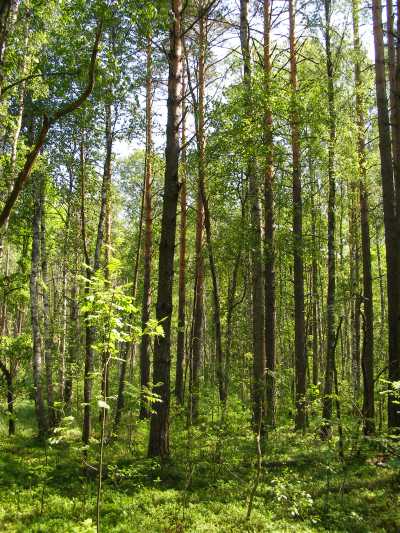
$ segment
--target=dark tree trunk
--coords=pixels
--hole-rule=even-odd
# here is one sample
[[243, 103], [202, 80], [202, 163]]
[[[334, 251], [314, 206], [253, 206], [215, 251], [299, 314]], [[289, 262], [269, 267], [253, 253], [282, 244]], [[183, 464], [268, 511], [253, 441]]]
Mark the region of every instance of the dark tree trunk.
[[[190, 396], [189, 405], [189, 415], [191, 423], [196, 423], [198, 416], [199, 390], [199, 373], [201, 361], [201, 356], [203, 344], [203, 321], [204, 311], [203, 307], [204, 293], [204, 269], [203, 246], [204, 211], [201, 193], [200, 184], [198, 188], [197, 199], [196, 238], [195, 247], [195, 269], [194, 292], [193, 315], [192, 343], [190, 352], [191, 356], [190, 358], [189, 391]], [[202, 149], [199, 145], [199, 181], [204, 178], [204, 174], [201, 178], [200, 173], [204, 172], [204, 144]]]
[[46, 379], [47, 397], [48, 424], [48, 428], [51, 432], [56, 425], [56, 412], [54, 406], [53, 364], [54, 343], [53, 334], [53, 327], [50, 312], [50, 290], [48, 276], [47, 258], [46, 225], [45, 202], [46, 180], [43, 176], [41, 188], [41, 201], [40, 240], [42, 286], [44, 338], [44, 352]]
[[264, 188], [265, 230], [264, 242], [265, 250], [265, 331], [266, 377], [266, 421], [268, 426], [275, 427], [276, 407], [276, 381], [275, 377], [276, 361], [275, 323], [276, 305], [275, 274], [274, 200], [273, 187], [273, 148], [272, 125], [272, 115], [268, 97], [270, 93], [271, 64], [270, 51], [271, 16], [271, 0], [264, 0], [264, 86], [267, 99], [264, 124], [264, 142], [266, 154]]
[[[142, 331], [145, 331], [148, 322], [150, 318], [151, 302], [151, 274], [152, 252], [152, 142], [152, 51], [151, 36], [147, 36], [147, 63], [146, 86], [146, 138], [145, 161], [144, 215], [145, 219], [143, 259], [144, 257], [143, 284], [142, 317]], [[148, 387], [150, 379], [150, 356], [149, 352], [150, 344], [150, 336], [144, 333], [141, 338], [140, 353], [140, 379], [141, 387]], [[141, 396], [140, 419], [148, 418], [149, 414], [144, 395]]]
[[187, 109], [185, 103], [185, 81], [183, 77], [182, 90], [182, 98], [183, 112], [182, 123], [182, 131], [181, 170], [180, 207], [180, 225], [179, 248], [179, 277], [178, 300], [178, 322], [177, 345], [176, 373], [175, 392], [176, 398], [179, 404], [183, 405], [184, 401], [184, 375], [185, 353], [186, 303], [186, 247], [187, 203], [186, 174], [186, 113]]
[[168, 89], [168, 98], [167, 105], [168, 111], [166, 141], [166, 159], [160, 243], [159, 248], [158, 287], [156, 310], [156, 319], [163, 324], [164, 336], [157, 338], [155, 342], [153, 373], [153, 383], [161, 385], [156, 389], [162, 401], [155, 404], [155, 412], [151, 418], [148, 455], [165, 457], [169, 455], [169, 416], [170, 392], [171, 338], [172, 298], [173, 280], [173, 269], [176, 227], [176, 216], [179, 188], [178, 176], [179, 158], [179, 129], [181, 118], [182, 51], [182, 30], [181, 26], [182, 12], [182, 0], [171, 0], [170, 39]]
[[[263, 282], [262, 247], [261, 220], [261, 213], [259, 187], [255, 156], [254, 151], [254, 146], [250, 146], [250, 154], [247, 164], [247, 175], [249, 190], [249, 197], [251, 213], [250, 218], [250, 237], [249, 241], [251, 253], [251, 267], [252, 275], [251, 279], [252, 291], [252, 335], [253, 357], [253, 388], [252, 392], [253, 402], [253, 427], [256, 432], [264, 433], [265, 401], [265, 350], [264, 327], [265, 323], [264, 312]], [[241, 47], [243, 62], [243, 81], [247, 91], [246, 114], [249, 121], [253, 113], [252, 104], [252, 82], [249, 27], [248, 16], [248, 0], [241, 0], [240, 9], [240, 29]]]
[[[390, 381], [400, 381], [400, 373], [400, 274], [399, 269], [400, 265], [398, 239], [399, 233], [395, 210], [395, 196], [393, 180], [393, 167], [392, 162], [390, 128], [386, 87], [382, 17], [382, 6], [380, 0], [373, 0], [372, 5], [375, 58], [375, 77], [378, 118], [379, 143], [383, 200], [387, 274], [388, 326], [389, 333], [388, 368], [388, 377]], [[388, 398], [388, 426], [392, 429], [400, 427], [400, 412], [394, 396], [390, 394]]]
[[39, 290], [40, 276], [40, 225], [42, 210], [42, 197], [41, 190], [43, 177], [38, 174], [34, 188], [34, 203], [33, 220], [32, 222], [33, 232], [31, 262], [30, 291], [31, 322], [32, 326], [33, 354], [33, 383], [35, 391], [35, 404], [38, 427], [38, 435], [40, 439], [46, 438], [48, 430], [48, 425], [43, 394], [42, 357], [42, 341], [40, 329]]
[[292, 92], [291, 107], [292, 162], [293, 198], [293, 236], [294, 278], [295, 336], [295, 363], [296, 385], [296, 407], [295, 428], [305, 431], [306, 423], [305, 401], [307, 360], [305, 345], [304, 295], [303, 249], [302, 210], [302, 195], [300, 149], [299, 115], [297, 109], [297, 65], [295, 29], [295, 0], [289, 0], [290, 44], [290, 79]]
[[332, 410], [333, 404], [332, 399], [335, 363], [335, 299], [336, 285], [335, 250], [335, 206], [336, 188], [334, 168], [335, 141], [336, 135], [335, 109], [334, 94], [334, 77], [331, 43], [331, 0], [324, 0], [325, 18], [325, 44], [326, 62], [329, 133], [328, 158], [328, 182], [329, 186], [328, 201], [328, 262], [327, 266], [328, 272], [327, 306], [327, 345], [324, 389], [323, 408], [323, 413], [324, 422], [321, 435], [327, 437], [330, 433], [330, 423], [332, 416]]
[[[135, 357], [136, 349], [136, 343], [125, 342], [122, 348], [122, 358], [119, 375], [118, 393], [116, 407], [113, 429], [113, 434], [117, 435], [119, 428], [125, 403], [125, 383], [128, 363], [129, 359], [133, 362]], [[136, 298], [139, 264], [142, 242], [144, 207], [145, 184], [143, 179], [143, 184], [141, 204], [138, 234], [133, 272], [132, 289], [132, 296], [134, 302]], [[134, 319], [131, 315], [130, 320]]]

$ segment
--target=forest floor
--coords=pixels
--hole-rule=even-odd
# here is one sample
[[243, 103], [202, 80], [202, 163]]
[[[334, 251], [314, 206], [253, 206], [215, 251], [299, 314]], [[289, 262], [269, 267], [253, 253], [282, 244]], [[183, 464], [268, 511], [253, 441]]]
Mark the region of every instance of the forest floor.
[[[219, 421], [208, 421], [187, 432], [182, 414], [174, 413], [172, 428], [172, 460], [161, 466], [158, 461], [145, 458], [146, 423], [137, 423], [130, 446], [125, 429], [118, 441], [107, 445], [105, 453], [105, 472], [101, 510], [101, 532], [159, 533], [266, 532], [340, 532], [400, 532], [400, 470], [398, 461], [378, 451], [382, 446], [348, 438], [344, 463], [339, 460], [335, 442], [322, 443], [315, 433], [303, 437], [290, 430], [289, 426], [272, 432], [267, 442], [261, 478], [256, 491], [250, 520], [246, 520], [249, 495], [254, 484], [256, 459], [254, 439], [238, 403], [231, 415], [227, 415], [223, 427]], [[32, 403], [25, 401], [18, 405], [17, 436], [7, 438], [4, 420], [0, 427], [0, 532], [64, 532], [87, 533], [95, 531], [96, 503], [96, 482], [94, 470], [83, 466], [79, 440], [79, 427], [69, 422], [68, 429], [60, 433], [62, 442], [43, 448], [34, 439], [34, 415]], [[89, 456], [96, 467], [96, 443]]]

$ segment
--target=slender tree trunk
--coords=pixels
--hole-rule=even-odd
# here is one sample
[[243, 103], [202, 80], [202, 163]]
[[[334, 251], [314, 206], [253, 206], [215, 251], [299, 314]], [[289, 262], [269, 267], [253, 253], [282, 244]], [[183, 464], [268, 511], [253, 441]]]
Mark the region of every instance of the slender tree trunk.
[[[394, 178], [397, 209], [400, 205], [400, 107], [398, 103], [399, 87], [399, 72], [397, 71], [399, 59], [396, 55], [396, 49], [398, 45], [399, 36], [395, 35], [394, 25], [393, 0], [386, 0], [387, 26], [387, 37], [388, 59], [389, 89], [390, 117], [392, 149], [393, 170]], [[395, 46], [395, 40], [397, 41]]]
[[183, 405], [184, 401], [184, 374], [185, 352], [186, 304], [186, 247], [187, 203], [186, 174], [186, 116], [187, 108], [185, 103], [186, 93], [185, 79], [183, 76], [182, 91], [182, 103], [183, 107], [182, 114], [182, 130], [181, 141], [182, 145], [181, 156], [181, 177], [180, 200], [180, 224], [179, 247], [179, 277], [178, 300], [178, 322], [177, 345], [175, 395], [179, 404]]
[[360, 0], [353, 0], [352, 7], [355, 58], [354, 67], [357, 131], [360, 211], [361, 239], [363, 275], [363, 293], [362, 297], [364, 310], [364, 333], [362, 353], [363, 391], [364, 398], [363, 403], [364, 431], [366, 435], [372, 434], [375, 428], [374, 417], [375, 413], [374, 404], [374, 323], [373, 300], [372, 268], [371, 263], [368, 193], [365, 145], [365, 127], [363, 85], [361, 63], [361, 52], [359, 32], [359, 22]]
[[[193, 315], [193, 320], [192, 341], [190, 363], [189, 386], [190, 399], [189, 408], [190, 422], [196, 423], [198, 416], [199, 390], [199, 374], [203, 344], [203, 321], [204, 311], [203, 307], [204, 295], [204, 269], [203, 246], [204, 211], [200, 186], [199, 184], [197, 195], [196, 242], [195, 243], [195, 269]], [[203, 149], [199, 145], [199, 181], [204, 178], [204, 173], [201, 178], [200, 176], [204, 171], [204, 137], [202, 140]]]
[[64, 390], [64, 400], [67, 413], [70, 414], [72, 410], [72, 397], [73, 387], [74, 365], [77, 359], [78, 347], [78, 297], [77, 274], [77, 266], [76, 264], [72, 278], [70, 294], [69, 320], [68, 323], [68, 349], [66, 365], [66, 374]]
[[[250, 146], [250, 154], [247, 164], [247, 173], [251, 214], [250, 219], [250, 235], [251, 265], [252, 277], [251, 281], [252, 289], [252, 335], [253, 357], [253, 427], [255, 431], [264, 432], [265, 402], [265, 350], [264, 327], [265, 322], [264, 313], [263, 282], [262, 247], [261, 222], [261, 213], [259, 187], [254, 150], [254, 146]], [[240, 7], [240, 29], [241, 47], [243, 62], [243, 81], [247, 92], [246, 111], [247, 119], [250, 120], [253, 112], [252, 105], [252, 80], [250, 47], [249, 43], [248, 0], [241, 0]]]
[[43, 177], [38, 175], [35, 183], [34, 192], [33, 232], [31, 263], [30, 288], [30, 299], [31, 315], [33, 350], [33, 383], [35, 391], [35, 404], [38, 427], [38, 435], [40, 439], [46, 438], [48, 430], [47, 419], [43, 394], [42, 357], [42, 341], [40, 329], [39, 290], [40, 276], [40, 225], [42, 210], [42, 197], [41, 190]]
[[335, 303], [336, 281], [335, 254], [335, 206], [336, 188], [334, 168], [335, 141], [336, 135], [335, 109], [334, 94], [333, 66], [331, 44], [331, 0], [324, 0], [325, 18], [325, 43], [326, 63], [329, 127], [328, 162], [328, 182], [329, 186], [328, 203], [328, 266], [327, 313], [327, 343], [325, 377], [323, 405], [323, 413], [324, 422], [321, 435], [327, 437], [330, 433], [330, 423], [332, 416], [332, 399], [335, 363]]
[[[350, 204], [349, 207], [349, 233], [350, 263], [351, 301], [350, 302], [351, 348], [351, 376], [353, 388], [353, 395], [354, 405], [357, 406], [360, 392], [360, 319], [361, 308], [360, 287], [360, 264], [359, 221], [358, 196], [359, 191], [357, 178], [352, 178], [349, 187]], [[346, 334], [348, 331], [348, 315], [345, 311], [346, 317], [345, 316]]]
[[306, 424], [305, 402], [306, 386], [306, 372], [307, 362], [305, 344], [304, 294], [303, 242], [302, 219], [302, 195], [300, 149], [299, 116], [297, 110], [297, 59], [295, 29], [295, 0], [289, 0], [290, 44], [290, 80], [292, 93], [291, 106], [292, 165], [293, 193], [293, 236], [294, 276], [295, 332], [295, 362], [296, 384], [296, 412], [295, 423], [296, 429], [305, 430]]
[[[120, 368], [119, 377], [118, 392], [115, 415], [113, 429], [113, 434], [117, 435], [119, 428], [125, 403], [125, 383], [128, 364], [128, 360], [134, 361], [136, 352], [136, 343], [125, 342], [122, 348], [122, 360]], [[137, 242], [136, 246], [135, 259], [133, 271], [132, 290], [132, 297], [134, 302], [136, 298], [139, 264], [142, 242], [143, 223], [144, 213], [144, 206], [145, 184], [143, 179], [143, 183], [140, 214], [138, 224], [139, 225]], [[129, 358], [130, 349], [131, 351], [131, 357]], [[132, 321], [133, 316], [129, 317]]]
[[41, 265], [43, 309], [44, 341], [44, 352], [46, 379], [47, 395], [48, 427], [50, 431], [56, 426], [56, 412], [54, 408], [53, 362], [54, 343], [53, 334], [53, 327], [50, 312], [50, 291], [48, 275], [47, 256], [46, 214], [45, 212], [46, 180], [43, 176], [40, 193], [41, 197], [40, 241]]
[[276, 304], [275, 274], [274, 211], [273, 176], [273, 148], [272, 125], [272, 114], [269, 101], [271, 70], [270, 45], [271, 21], [271, 0], [264, 0], [264, 87], [266, 98], [264, 126], [264, 144], [266, 157], [265, 162], [264, 196], [265, 222], [264, 250], [265, 256], [265, 342], [266, 364], [266, 420], [268, 426], [275, 427], [276, 407], [275, 377], [276, 365], [276, 342], [275, 338]]
[[[147, 36], [147, 63], [146, 86], [146, 133], [145, 166], [144, 212], [145, 218], [144, 241], [144, 248], [143, 252], [144, 260], [143, 283], [142, 318], [142, 331], [145, 331], [148, 322], [150, 318], [151, 302], [151, 274], [152, 252], [152, 192], [151, 188], [152, 184], [152, 52], [151, 35]], [[141, 387], [148, 387], [150, 379], [150, 353], [149, 355], [150, 336], [144, 333], [141, 338], [140, 355], [140, 379]], [[143, 419], [149, 416], [148, 410], [144, 396], [142, 394], [140, 409], [140, 418]]]
[[[91, 428], [91, 411], [93, 371], [94, 367], [94, 355], [92, 346], [94, 341], [94, 329], [88, 322], [88, 315], [86, 312], [84, 316], [85, 326], [85, 356], [84, 379], [83, 392], [84, 406], [84, 410], [82, 432], [82, 441], [86, 447], [89, 443]], [[92, 274], [87, 246], [86, 227], [85, 202], [85, 169], [84, 146], [84, 141], [82, 137], [80, 145], [80, 216], [82, 243], [86, 267], [86, 278], [84, 292], [87, 298], [90, 290], [90, 281]]]
[[157, 338], [155, 343], [153, 373], [153, 383], [162, 383], [156, 392], [160, 395], [161, 402], [155, 404], [155, 412], [151, 418], [148, 455], [165, 457], [169, 455], [169, 416], [170, 392], [171, 336], [172, 297], [173, 281], [173, 269], [176, 227], [176, 216], [179, 188], [178, 176], [179, 164], [179, 129], [181, 118], [182, 51], [182, 0], [170, 0], [170, 44], [169, 57], [168, 96], [167, 106], [168, 110], [166, 141], [166, 161], [160, 243], [159, 251], [158, 286], [156, 310], [156, 319], [163, 324], [164, 336]]
[[316, 186], [316, 178], [312, 167], [311, 154], [309, 154], [309, 169], [312, 189], [311, 194], [311, 221], [312, 243], [312, 271], [311, 276], [312, 304], [312, 377], [313, 385], [318, 385], [319, 381], [319, 362], [318, 339], [318, 271], [317, 248], [317, 224], [316, 226], [317, 209], [315, 204]]
[[[388, 366], [388, 376], [390, 381], [400, 381], [400, 274], [399, 269], [400, 263], [398, 241], [399, 233], [395, 210], [395, 197], [393, 179], [393, 172], [389, 118], [386, 88], [382, 18], [382, 6], [380, 0], [373, 0], [372, 5], [375, 58], [375, 75], [378, 116], [379, 145], [380, 155], [385, 237], [387, 276], [388, 324], [389, 335]], [[392, 429], [400, 427], [400, 412], [394, 396], [390, 394], [388, 398], [388, 426]]]

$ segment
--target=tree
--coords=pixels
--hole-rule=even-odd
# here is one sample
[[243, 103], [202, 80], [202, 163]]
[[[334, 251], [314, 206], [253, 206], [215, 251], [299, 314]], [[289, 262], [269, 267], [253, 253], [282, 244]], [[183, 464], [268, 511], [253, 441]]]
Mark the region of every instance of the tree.
[[163, 325], [164, 335], [157, 338], [155, 344], [153, 366], [153, 383], [159, 386], [158, 390], [161, 400], [155, 407], [155, 413], [151, 416], [151, 421], [148, 452], [150, 456], [158, 456], [165, 457], [169, 455], [169, 428], [170, 378], [172, 295], [173, 281], [173, 265], [175, 244], [176, 216], [179, 188], [178, 176], [180, 143], [179, 142], [179, 129], [181, 118], [182, 51], [182, 0], [171, 0], [170, 27], [170, 46], [168, 58], [169, 64], [168, 87], [168, 109], [165, 156], [166, 160], [160, 243], [159, 247], [158, 288], [156, 308], [156, 319]]

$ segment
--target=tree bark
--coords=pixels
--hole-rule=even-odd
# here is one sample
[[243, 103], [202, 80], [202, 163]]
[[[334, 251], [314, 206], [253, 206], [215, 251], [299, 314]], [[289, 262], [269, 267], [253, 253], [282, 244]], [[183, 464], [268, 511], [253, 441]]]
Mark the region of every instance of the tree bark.
[[41, 198], [40, 239], [41, 273], [42, 281], [43, 316], [44, 334], [44, 353], [46, 378], [47, 398], [48, 428], [51, 432], [56, 425], [56, 412], [54, 408], [53, 362], [54, 345], [52, 320], [50, 314], [50, 291], [48, 275], [47, 248], [45, 201], [46, 195], [46, 178], [43, 176], [40, 191]]
[[35, 393], [35, 405], [38, 428], [38, 435], [41, 440], [46, 438], [48, 431], [48, 425], [43, 394], [42, 355], [42, 339], [40, 329], [39, 289], [40, 271], [40, 224], [42, 213], [42, 197], [41, 190], [43, 177], [38, 175], [34, 189], [34, 207], [32, 223], [33, 232], [31, 262], [30, 289], [30, 301], [32, 330], [33, 350], [33, 381]]
[[[400, 381], [400, 274], [399, 269], [400, 263], [398, 241], [399, 232], [395, 209], [395, 196], [393, 180], [393, 166], [392, 162], [390, 128], [386, 87], [382, 17], [382, 6], [380, 0], [373, 0], [372, 5], [375, 58], [375, 77], [378, 118], [379, 144], [383, 201], [387, 274], [388, 326], [389, 338], [388, 361], [388, 381]], [[400, 413], [394, 395], [388, 394], [388, 425], [390, 429], [400, 428]]]
[[165, 156], [166, 160], [161, 229], [161, 234], [159, 250], [158, 287], [156, 310], [156, 318], [163, 325], [164, 335], [157, 338], [155, 342], [153, 373], [153, 381], [155, 385], [160, 384], [157, 389], [161, 402], [155, 404], [155, 412], [151, 418], [148, 455], [153, 456], [167, 457], [169, 453], [169, 416], [170, 394], [171, 334], [173, 272], [176, 226], [176, 216], [179, 188], [178, 176], [179, 158], [179, 129], [181, 118], [182, 51], [182, 0], [170, 0], [170, 48], [168, 57], [169, 61], [168, 92], [167, 108], [168, 108]]
[[[151, 302], [151, 274], [152, 252], [152, 192], [151, 188], [152, 184], [152, 52], [151, 35], [148, 35], [146, 52], [147, 56], [146, 91], [146, 138], [145, 163], [144, 215], [145, 217], [144, 240], [144, 248], [143, 253], [144, 259], [143, 282], [142, 317], [142, 331], [145, 331], [148, 322], [150, 318]], [[150, 379], [150, 356], [149, 352], [150, 338], [149, 334], [143, 334], [141, 338], [140, 353], [140, 379], [141, 387], [148, 387]], [[145, 399], [142, 393], [140, 409], [140, 419], [148, 418], [149, 413]]]
[[335, 326], [335, 303], [336, 281], [335, 248], [335, 207], [336, 189], [334, 163], [336, 131], [334, 85], [334, 75], [331, 44], [331, 0], [324, 0], [325, 20], [325, 43], [326, 65], [327, 85], [329, 138], [328, 151], [328, 184], [329, 188], [328, 199], [328, 262], [327, 266], [328, 272], [327, 306], [327, 331], [326, 335], [327, 339], [327, 345], [324, 390], [323, 405], [323, 414], [324, 421], [321, 431], [321, 435], [325, 437], [329, 436], [331, 431], [330, 424], [333, 404], [332, 399], [335, 362], [335, 339], [336, 335]]
[[[250, 211], [250, 239], [249, 239], [252, 270], [251, 280], [252, 290], [252, 336], [253, 358], [253, 388], [252, 392], [253, 402], [253, 431], [264, 433], [265, 401], [265, 371], [266, 367], [265, 354], [264, 325], [265, 325], [264, 310], [263, 285], [262, 246], [261, 221], [261, 212], [257, 171], [254, 150], [254, 146], [250, 146], [251, 153], [247, 162], [247, 175], [249, 191]], [[252, 82], [248, 12], [248, 0], [241, 0], [240, 7], [240, 33], [243, 64], [243, 82], [247, 93], [246, 110], [247, 119], [250, 120], [253, 112], [252, 105]]]
[[295, 31], [295, 0], [289, 0], [290, 52], [291, 111], [292, 162], [293, 198], [293, 249], [294, 283], [295, 331], [295, 363], [296, 385], [296, 410], [295, 425], [296, 429], [305, 431], [306, 426], [305, 398], [306, 390], [306, 381], [307, 359], [305, 345], [304, 293], [303, 243], [302, 200], [301, 165], [299, 119], [297, 107], [297, 57]]
[[187, 203], [186, 168], [186, 117], [187, 107], [185, 103], [186, 93], [185, 79], [183, 75], [182, 90], [182, 127], [181, 142], [182, 146], [181, 155], [181, 163], [180, 202], [180, 224], [179, 247], [179, 277], [178, 300], [178, 322], [177, 345], [176, 373], [175, 392], [176, 399], [181, 406], [184, 402], [184, 367], [186, 355], [185, 344], [186, 312], [186, 249]]
[[264, 243], [265, 265], [265, 342], [266, 364], [266, 421], [268, 426], [275, 427], [276, 407], [276, 380], [275, 376], [276, 364], [276, 341], [275, 337], [276, 303], [275, 274], [274, 200], [273, 185], [273, 147], [272, 124], [272, 114], [269, 101], [270, 91], [271, 66], [270, 49], [271, 17], [271, 0], [264, 0], [264, 51], [264, 89], [266, 97], [264, 127], [265, 168], [264, 187], [265, 228]]

